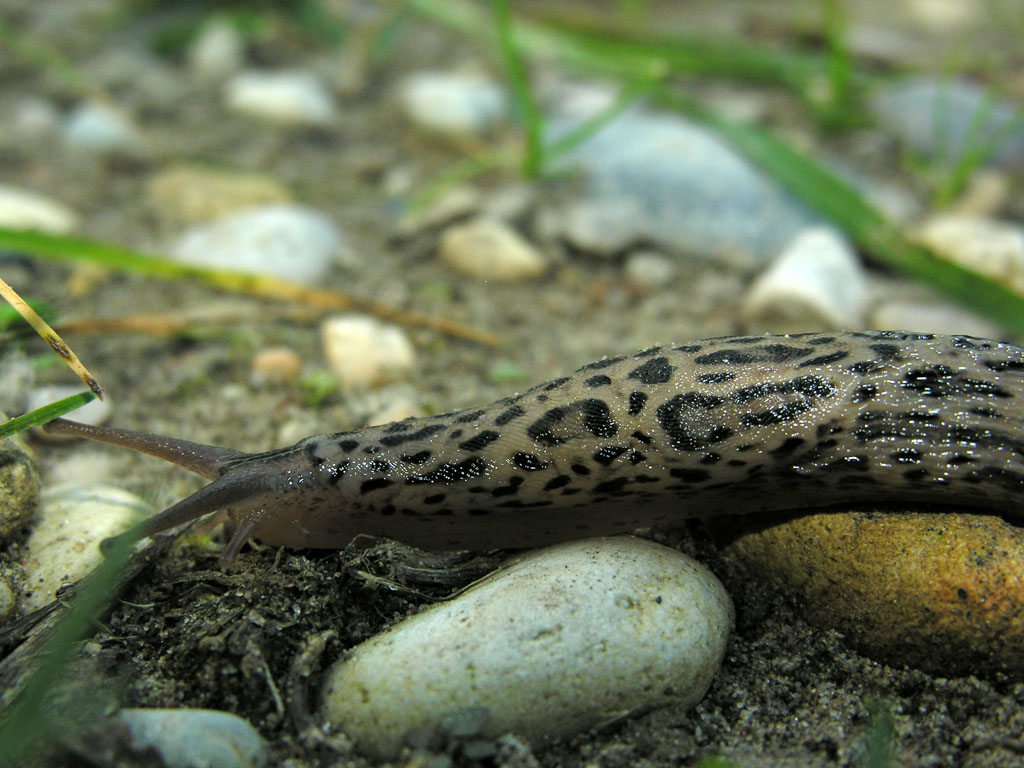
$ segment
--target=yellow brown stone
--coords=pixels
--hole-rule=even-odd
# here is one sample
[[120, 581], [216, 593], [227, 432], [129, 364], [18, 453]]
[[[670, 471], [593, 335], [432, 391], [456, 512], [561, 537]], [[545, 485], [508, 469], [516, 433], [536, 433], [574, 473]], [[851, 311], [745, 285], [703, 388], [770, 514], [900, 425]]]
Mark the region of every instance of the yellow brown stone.
[[979, 674], [997, 671], [1024, 678], [1024, 529], [992, 516], [924, 513], [900, 514], [853, 512], [816, 514], [787, 520], [771, 527], [722, 536], [724, 554], [752, 577], [765, 578], [794, 597], [805, 617], [816, 625], [839, 629], [851, 645], [884, 662], [908, 664], [941, 675]]

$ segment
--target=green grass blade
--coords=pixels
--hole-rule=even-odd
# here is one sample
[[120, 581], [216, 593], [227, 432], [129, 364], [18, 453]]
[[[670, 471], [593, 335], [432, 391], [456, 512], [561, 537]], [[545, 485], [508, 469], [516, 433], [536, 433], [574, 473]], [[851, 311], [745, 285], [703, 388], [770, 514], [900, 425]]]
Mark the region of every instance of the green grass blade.
[[0, 426], [0, 440], [31, 428], [43, 425], [56, 418], [85, 405], [97, 397], [93, 392], [83, 391], [37, 409], [21, 416], [11, 419]]
[[511, 86], [518, 111], [522, 119], [525, 132], [525, 149], [522, 166], [523, 173], [528, 178], [536, 178], [540, 173], [544, 164], [544, 130], [543, 117], [532, 89], [524, 61], [514, 37], [512, 22], [507, 0], [493, 0], [492, 5], [498, 41], [508, 80]]
[[80, 640], [86, 636], [118, 587], [120, 574], [132, 551], [133, 543], [116, 537], [106, 558], [88, 577], [84, 587], [74, 598], [67, 613], [55, 627], [26, 683], [0, 717], [0, 762], [4, 765], [22, 765], [34, 754], [39, 754], [43, 746], [53, 742], [53, 734], [47, 732], [53, 721], [48, 715], [47, 699], [57, 684], [68, 662], [72, 659]]
[[887, 219], [858, 192], [807, 155], [798, 151], [782, 140], [756, 127], [727, 120], [695, 101], [662, 88], [658, 93], [660, 103], [708, 125], [795, 194], [848, 234], [854, 242], [881, 262], [906, 275], [918, 279], [980, 314], [984, 314], [1015, 333], [1024, 333], [1024, 297], [987, 278], [936, 256], [931, 250], [911, 242], [901, 229]]

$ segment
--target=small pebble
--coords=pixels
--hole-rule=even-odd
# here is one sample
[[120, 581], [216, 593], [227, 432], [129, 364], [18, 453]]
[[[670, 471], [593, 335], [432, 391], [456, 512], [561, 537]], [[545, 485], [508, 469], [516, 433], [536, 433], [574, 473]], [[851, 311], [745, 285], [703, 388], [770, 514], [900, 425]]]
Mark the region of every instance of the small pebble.
[[15, 596], [7, 579], [0, 576], [0, 628], [13, 616], [16, 606], [16, 601]]
[[267, 71], [247, 70], [234, 76], [225, 86], [226, 107], [234, 111], [284, 125], [323, 127], [335, 122], [336, 112], [333, 97], [324, 82], [311, 71]]
[[888, 329], [896, 329], [927, 333], [935, 333], [952, 335], [965, 334], [982, 338], [998, 339], [1005, 335], [1005, 331], [999, 327], [963, 307], [950, 304], [940, 299], [936, 299], [928, 303], [915, 301], [894, 300], [880, 301], [869, 313], [869, 318], [866, 327]]
[[834, 230], [824, 227], [814, 227], [801, 232], [769, 268], [754, 281], [744, 300], [743, 315], [748, 322], [760, 330], [791, 332], [863, 327], [867, 296], [866, 278], [860, 262], [846, 239]]
[[79, 216], [70, 207], [39, 194], [0, 183], [0, 227], [15, 229], [27, 229], [36, 230], [50, 234], [64, 234], [76, 229], [79, 223]]
[[996, 146], [991, 162], [1001, 167], [1024, 170], [1024, 130], [1017, 118], [1018, 105], [993, 97], [985, 87], [966, 80], [920, 75], [889, 83], [877, 90], [871, 100], [871, 106], [883, 127], [898, 137], [914, 150], [941, 159], [944, 163], [953, 164], [966, 152]]
[[[84, 385], [43, 385], [32, 389], [28, 394], [26, 400], [26, 412], [32, 411], [73, 395], [86, 391]], [[111, 417], [113, 410], [112, 402], [110, 396], [106, 395], [103, 400], [95, 399], [75, 410], [64, 415], [68, 419], [94, 425], [105, 424]], [[42, 431], [37, 431], [40, 438], [55, 442], [62, 442], [71, 438], [46, 433]]]
[[938, 255], [971, 270], [987, 276], [1019, 292], [1024, 291], [1024, 230], [1019, 225], [982, 217], [951, 214], [940, 214], [929, 219], [920, 226], [916, 233], [917, 239], [934, 250]]
[[470, 222], [450, 226], [442, 235], [439, 244], [439, 255], [441, 260], [462, 274], [480, 279], [513, 282], [539, 277], [547, 268], [547, 262], [538, 250], [516, 231], [498, 220], [487, 218], [478, 218]]
[[1013, 185], [1008, 175], [1000, 170], [982, 168], [973, 174], [969, 183], [953, 206], [952, 212], [965, 216], [988, 217], [995, 217], [1009, 204], [1013, 196]]
[[271, 177], [260, 174], [236, 172], [191, 165], [175, 165], [160, 171], [148, 181], [146, 191], [149, 204], [164, 217], [174, 222], [192, 224], [212, 220], [237, 210], [267, 204], [285, 204], [291, 202], [291, 194], [285, 186]]
[[[39, 478], [31, 452], [20, 435], [16, 435], [10, 438], [0, 439], [0, 543], [7, 539], [29, 520], [36, 507], [40, 486]], [[0, 424], [7, 421], [7, 416], [0, 412]]]
[[369, 316], [350, 314], [331, 317], [322, 322], [321, 330], [324, 352], [329, 369], [343, 387], [366, 388], [407, 377], [415, 368], [415, 354], [414, 349], [405, 332], [400, 327], [384, 323]]
[[400, 85], [398, 95], [400, 105], [409, 120], [420, 127], [442, 134], [469, 135], [482, 135], [487, 133], [505, 117], [507, 110], [507, 99], [502, 88], [482, 75], [433, 71], [424, 71], [409, 76]]
[[122, 709], [117, 716], [130, 728], [133, 750], [156, 749], [166, 768], [261, 768], [269, 763], [266, 748], [256, 729], [247, 721], [230, 713], [204, 709], [177, 708], [173, 709]]
[[400, 220], [398, 227], [400, 234], [408, 236], [444, 225], [455, 219], [464, 218], [476, 212], [481, 204], [481, 196], [478, 190], [468, 185], [458, 185], [447, 190], [431, 203], [421, 209], [409, 213]]
[[41, 494], [34, 528], [27, 544], [28, 551], [24, 563], [25, 581], [21, 588], [23, 605], [30, 609], [43, 607], [54, 599], [56, 590], [63, 584], [77, 581], [89, 573], [103, 558], [99, 548], [100, 541], [124, 531], [155, 511], [138, 496], [119, 488], [100, 485], [62, 485], [47, 487]]
[[765, 528], [761, 523], [744, 533], [732, 519], [726, 525], [714, 524], [725, 542], [725, 555], [742, 564], [749, 578], [765, 579], [796, 598], [793, 604], [815, 625], [841, 631], [852, 645], [889, 664], [909, 664], [943, 676], [997, 671], [1024, 678], [1024, 530], [995, 517], [970, 514], [837, 512], [803, 516]]
[[13, 131], [26, 138], [38, 141], [42, 137], [48, 137], [56, 132], [60, 123], [60, 114], [54, 105], [49, 101], [43, 98], [35, 96], [27, 96], [18, 100], [14, 107], [12, 126]]
[[705, 567], [676, 551], [632, 536], [577, 541], [528, 553], [448, 601], [428, 608], [358, 646], [328, 672], [322, 708], [327, 721], [350, 737], [359, 749], [377, 759], [395, 760], [408, 732], [441, 730], [448, 714], [486, 710], [488, 717], [476, 726], [482, 739], [513, 732], [534, 742], [568, 736], [628, 714], [672, 702], [690, 708], [703, 697], [721, 662], [733, 615], [731, 600], [720, 583]]
[[252, 362], [252, 370], [253, 378], [259, 383], [281, 384], [295, 379], [301, 371], [302, 365], [302, 358], [288, 347], [272, 347], [264, 349], [257, 353]]
[[237, 28], [228, 19], [221, 17], [213, 17], [203, 25], [201, 32], [188, 49], [187, 58], [190, 70], [200, 79], [209, 81], [223, 79], [235, 73], [243, 66], [245, 58], [245, 43]]
[[676, 262], [660, 253], [651, 251], [641, 251], [631, 254], [627, 259], [624, 266], [624, 276], [627, 283], [635, 290], [642, 293], [649, 293], [664, 289], [676, 275], [677, 269]]
[[273, 275], [286, 280], [315, 285], [325, 277], [334, 263], [345, 259], [349, 254], [342, 232], [322, 213], [302, 206], [282, 205], [265, 205], [233, 212], [207, 224], [197, 226], [187, 231], [172, 248], [171, 255], [177, 260], [199, 266]]
[[105, 105], [83, 102], [75, 107], [65, 119], [62, 132], [64, 142], [71, 148], [91, 152], [132, 151], [141, 147], [142, 141], [138, 130], [124, 112]]

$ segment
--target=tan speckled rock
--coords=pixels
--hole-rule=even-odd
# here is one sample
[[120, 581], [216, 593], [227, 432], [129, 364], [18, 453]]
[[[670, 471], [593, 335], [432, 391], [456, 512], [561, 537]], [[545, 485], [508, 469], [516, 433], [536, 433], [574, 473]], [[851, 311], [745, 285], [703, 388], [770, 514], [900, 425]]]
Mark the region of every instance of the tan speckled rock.
[[943, 675], [982, 673], [999, 670], [1018, 677], [1024, 676], [1024, 530], [991, 516], [944, 514], [825, 513], [796, 518], [760, 531], [742, 533], [725, 546], [725, 552], [757, 578], [766, 578], [797, 597], [799, 608], [810, 622], [840, 630], [852, 645], [887, 663], [904, 663]]
[[[39, 478], [33, 462], [31, 453], [20, 437], [0, 440], [0, 542], [10, 536], [21, 526], [27, 522], [36, 506], [39, 492]], [[7, 421], [6, 417], [0, 412], [0, 422]]]

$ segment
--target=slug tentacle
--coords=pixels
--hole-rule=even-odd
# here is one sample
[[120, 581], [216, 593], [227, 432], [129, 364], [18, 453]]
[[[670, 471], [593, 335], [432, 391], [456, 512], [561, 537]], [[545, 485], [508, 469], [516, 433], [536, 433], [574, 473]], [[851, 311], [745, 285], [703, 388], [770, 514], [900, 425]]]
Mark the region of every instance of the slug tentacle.
[[231, 556], [248, 533], [272, 545], [338, 549], [360, 534], [384, 536], [427, 549], [518, 548], [678, 522], [688, 517], [863, 505], [922, 509], [954, 507], [998, 514], [1019, 522], [1024, 512], [1024, 348], [965, 336], [868, 331], [722, 338], [654, 348], [585, 365], [577, 371], [481, 408], [308, 438], [291, 447], [253, 455], [150, 435], [61, 423], [55, 429], [152, 453], [215, 479], [214, 483], [125, 535], [136, 539], [221, 508], [240, 526], [225, 555]]
[[44, 429], [47, 433], [85, 438], [127, 448], [163, 459], [212, 480], [219, 478], [228, 464], [245, 459], [250, 455], [239, 451], [163, 436], [77, 422], [60, 418], [45, 424]]

